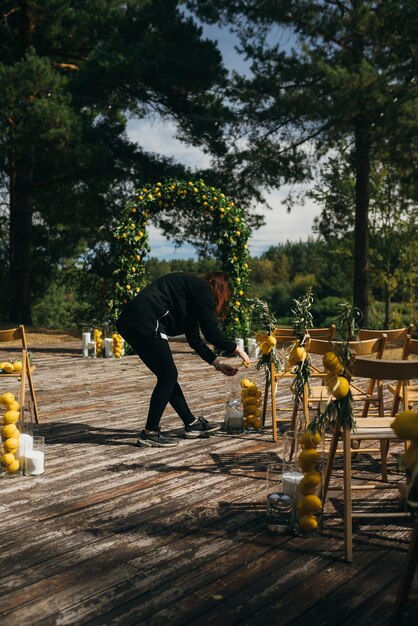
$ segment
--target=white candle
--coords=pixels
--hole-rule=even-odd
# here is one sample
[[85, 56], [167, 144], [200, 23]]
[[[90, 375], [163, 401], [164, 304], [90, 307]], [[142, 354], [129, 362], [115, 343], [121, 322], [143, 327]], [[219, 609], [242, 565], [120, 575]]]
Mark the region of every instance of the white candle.
[[37, 450], [33, 450], [25, 452], [25, 474], [34, 475], [39, 475], [44, 473], [44, 452]]
[[282, 488], [284, 493], [291, 496], [296, 504], [302, 495], [299, 489], [299, 484], [302, 479], [304, 474], [300, 472], [287, 472], [283, 473], [282, 480]]
[[113, 339], [111, 338], [105, 338], [104, 344], [105, 356], [105, 357], [109, 358], [113, 356]]
[[17, 458], [24, 458], [26, 454], [26, 452], [31, 451], [33, 448], [33, 437], [30, 435], [26, 433], [21, 433], [19, 441], [19, 445], [17, 453]]
[[258, 344], [257, 343], [256, 339], [251, 338], [249, 339], [248, 340], [248, 353], [250, 358], [258, 358], [259, 352]]
[[235, 341], [238, 347], [243, 350], [244, 348], [244, 342], [242, 338], [235, 338]]
[[88, 357], [88, 345], [91, 341], [91, 333], [89, 332], [85, 332], [83, 333], [82, 334], [82, 351], [83, 357]]

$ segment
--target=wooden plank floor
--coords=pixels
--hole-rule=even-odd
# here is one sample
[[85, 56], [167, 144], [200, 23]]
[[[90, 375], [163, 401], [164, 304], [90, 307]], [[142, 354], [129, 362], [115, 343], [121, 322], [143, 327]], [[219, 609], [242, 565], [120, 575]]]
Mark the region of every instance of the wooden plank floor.
[[[265, 465], [280, 458], [280, 445], [272, 443], [270, 431], [233, 437], [218, 433], [210, 438], [193, 441], [181, 439], [178, 447], [166, 450], [135, 448], [136, 435], [144, 423], [153, 380], [137, 358], [83, 360], [78, 342], [34, 348], [35, 377], [41, 421], [36, 432], [46, 437], [46, 473], [42, 476], [0, 480], [0, 624], [11, 625], [140, 625], [324, 624], [389, 625], [400, 572], [405, 558], [412, 524], [410, 520], [355, 524], [354, 563], [346, 564], [343, 559], [341, 507], [334, 492], [327, 506], [323, 534], [310, 539], [270, 534], [265, 528], [264, 509]], [[180, 344], [173, 344], [181, 381], [193, 411], [221, 422], [227, 385], [231, 383]], [[180, 422], [170, 409], [163, 419], [163, 429], [180, 432]], [[403, 624], [418, 624], [418, 602], [412, 602]], [[13, 390], [13, 383], [2, 379], [0, 391]], [[376, 471], [368, 456], [362, 460]]]

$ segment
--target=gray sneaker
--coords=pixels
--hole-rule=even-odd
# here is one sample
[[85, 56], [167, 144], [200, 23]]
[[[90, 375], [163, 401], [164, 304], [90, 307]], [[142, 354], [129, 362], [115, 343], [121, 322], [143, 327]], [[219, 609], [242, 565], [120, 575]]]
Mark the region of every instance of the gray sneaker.
[[178, 445], [178, 440], [164, 436], [160, 430], [147, 434], [143, 429], [137, 441], [136, 445], [140, 447], [174, 447]]
[[184, 437], [192, 439], [200, 437], [207, 437], [212, 433], [216, 431], [220, 430], [220, 425], [216, 425], [212, 424], [207, 420], [203, 416], [196, 418], [195, 422], [185, 428]]

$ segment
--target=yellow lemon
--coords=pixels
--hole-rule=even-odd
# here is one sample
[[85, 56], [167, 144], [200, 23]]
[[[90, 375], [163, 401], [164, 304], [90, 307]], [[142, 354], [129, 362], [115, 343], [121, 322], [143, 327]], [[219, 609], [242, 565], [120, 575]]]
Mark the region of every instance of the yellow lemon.
[[298, 457], [303, 472], [308, 472], [313, 470], [319, 458], [319, 453], [314, 449], [303, 449], [300, 453]]
[[344, 366], [341, 357], [334, 352], [331, 351], [324, 354], [323, 359], [323, 365], [326, 370], [337, 375], [341, 374], [344, 370]]
[[316, 488], [317, 487], [306, 482], [303, 477], [299, 483], [299, 489], [302, 495], [306, 496], [307, 495], [311, 495], [315, 494]]
[[259, 417], [256, 417], [255, 421], [254, 419], [254, 427], [257, 429], [261, 429], [262, 427], [262, 421]]
[[319, 512], [322, 507], [322, 501], [318, 496], [314, 495], [307, 495], [302, 498], [300, 503], [303, 511], [309, 514], [313, 514]]
[[243, 378], [241, 381], [241, 387], [245, 389], [246, 389], [250, 388], [253, 384], [249, 379]]
[[7, 411], [17, 411], [21, 408], [20, 407], [19, 403], [15, 400], [13, 402], [7, 405]]
[[6, 424], [13, 424], [17, 422], [19, 420], [20, 414], [18, 410], [8, 410], [3, 416], [3, 423]]
[[2, 369], [4, 371], [2, 372], [9, 373], [13, 372], [13, 368], [14, 370], [12, 363], [8, 362], [1, 364], [3, 365]]
[[15, 401], [15, 397], [13, 393], [9, 392], [7, 392], [0, 396], [0, 404], [7, 406], [8, 405]]
[[307, 430], [302, 434], [301, 439], [301, 443], [307, 448], [316, 448], [319, 444], [321, 441], [321, 436], [319, 432], [312, 433], [311, 431]]
[[332, 395], [337, 399], [340, 399], [344, 397], [349, 393], [350, 389], [350, 384], [346, 377], [333, 375], [331, 375], [326, 377], [326, 384], [328, 392]]
[[306, 352], [304, 348], [300, 346], [295, 346], [291, 351], [288, 358], [290, 366], [294, 366], [301, 362], [306, 356]]
[[1, 460], [5, 466], [10, 465], [14, 460], [15, 462], [15, 458], [14, 454], [10, 453], [5, 453], [1, 456]]
[[273, 346], [269, 343], [266, 341], [265, 341], [260, 344], [260, 352], [261, 350], [262, 354], [267, 355], [271, 353]]
[[6, 439], [10, 437], [18, 437], [19, 433], [18, 429], [14, 423], [12, 423], [5, 425], [1, 430], [1, 434], [4, 439]]
[[418, 411], [404, 411], [397, 414], [394, 420], [391, 425], [392, 428], [400, 439], [411, 440], [418, 439]]
[[3, 445], [7, 453], [8, 452], [12, 452], [16, 450], [19, 444], [18, 439], [14, 437], [10, 437], [5, 440]]
[[20, 461], [17, 459], [16, 458], [13, 462], [6, 466], [6, 468], [7, 472], [12, 473], [17, 472], [20, 466]]
[[317, 486], [320, 484], [321, 480], [321, 475], [318, 471], [312, 470], [306, 473], [305, 473], [303, 478], [304, 482], [308, 485]]
[[317, 529], [318, 525], [318, 522], [314, 515], [304, 515], [300, 517], [298, 521], [298, 525], [299, 529], [303, 532], [311, 532]]
[[22, 361], [15, 361], [13, 364], [13, 368], [14, 372], [21, 372], [22, 368]]
[[276, 346], [277, 342], [276, 338], [272, 335], [268, 335], [266, 339], [265, 340], [269, 345], [273, 347]]

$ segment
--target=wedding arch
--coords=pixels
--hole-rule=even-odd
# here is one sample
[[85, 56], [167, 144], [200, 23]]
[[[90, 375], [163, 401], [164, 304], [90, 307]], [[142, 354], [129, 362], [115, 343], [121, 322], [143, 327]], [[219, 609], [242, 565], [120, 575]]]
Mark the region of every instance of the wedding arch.
[[228, 317], [225, 321], [226, 331], [233, 337], [244, 337], [248, 336], [248, 319], [244, 302], [244, 297], [248, 282], [249, 265], [248, 239], [251, 231], [245, 221], [244, 212], [219, 189], [206, 185], [203, 180], [185, 181], [173, 179], [144, 187], [135, 194], [126, 206], [114, 231], [113, 252], [115, 288], [112, 306], [114, 313], [118, 312], [123, 305], [143, 289], [148, 282], [145, 262], [151, 250], [147, 231], [148, 221], [170, 220], [170, 226], [173, 238], [180, 243], [183, 239], [181, 226], [182, 216], [187, 223], [189, 236], [187, 240], [193, 242], [193, 225], [196, 224], [195, 232], [203, 232], [208, 244], [216, 246], [221, 269], [229, 274], [234, 290]]

